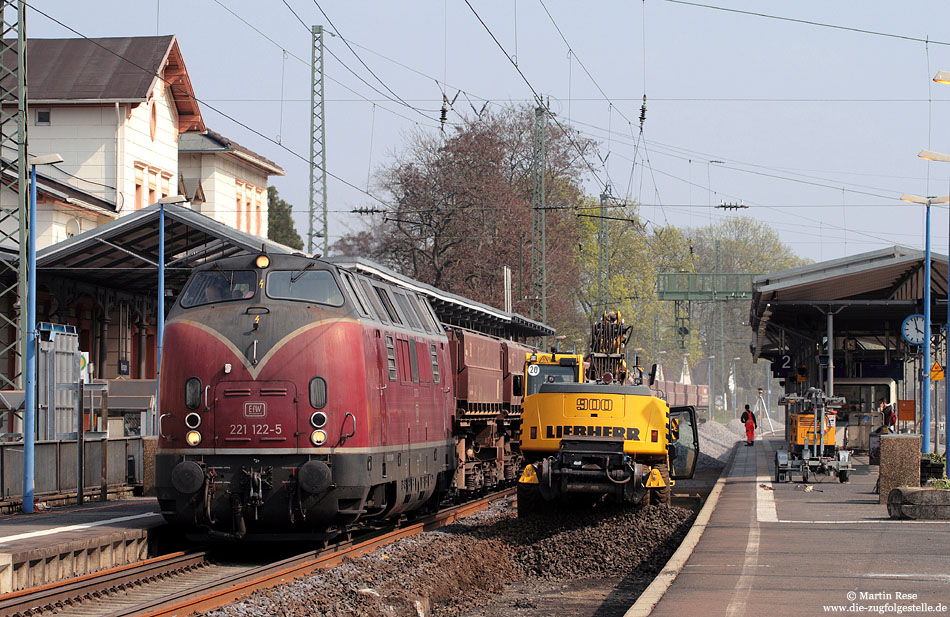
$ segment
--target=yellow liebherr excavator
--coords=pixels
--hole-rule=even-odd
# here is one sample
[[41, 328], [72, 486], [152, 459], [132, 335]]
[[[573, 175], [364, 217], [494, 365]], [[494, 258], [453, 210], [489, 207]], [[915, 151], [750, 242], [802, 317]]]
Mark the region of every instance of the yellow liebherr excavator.
[[[532, 353], [527, 355], [524, 380], [526, 397], [523, 402], [521, 450], [527, 462], [518, 484], [518, 512], [521, 517], [540, 510], [549, 502], [596, 501], [604, 499], [620, 503], [640, 503], [649, 495], [651, 503], [669, 504], [673, 480], [692, 477], [699, 450], [695, 409], [691, 407], [669, 407], [665, 401], [654, 396], [638, 368], [629, 376], [625, 358], [627, 331], [620, 313], [605, 312], [600, 320], [592, 325], [589, 353], [586, 358], [576, 354]], [[652, 382], [656, 367], [648, 379]]]

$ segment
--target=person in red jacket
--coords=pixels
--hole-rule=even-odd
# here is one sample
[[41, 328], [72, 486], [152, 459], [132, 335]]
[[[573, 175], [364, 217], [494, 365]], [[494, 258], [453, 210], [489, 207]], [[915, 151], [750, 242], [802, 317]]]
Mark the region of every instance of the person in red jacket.
[[757, 423], [755, 415], [750, 409], [749, 405], [745, 404], [745, 410], [739, 419], [744, 423], [746, 429], [747, 441], [746, 446], [754, 446], [754, 432], [757, 427]]

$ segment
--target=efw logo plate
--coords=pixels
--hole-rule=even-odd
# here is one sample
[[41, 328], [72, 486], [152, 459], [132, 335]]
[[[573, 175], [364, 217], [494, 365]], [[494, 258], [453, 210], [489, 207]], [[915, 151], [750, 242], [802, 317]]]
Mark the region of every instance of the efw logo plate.
[[244, 416], [248, 418], [262, 418], [266, 416], [266, 402], [244, 402]]

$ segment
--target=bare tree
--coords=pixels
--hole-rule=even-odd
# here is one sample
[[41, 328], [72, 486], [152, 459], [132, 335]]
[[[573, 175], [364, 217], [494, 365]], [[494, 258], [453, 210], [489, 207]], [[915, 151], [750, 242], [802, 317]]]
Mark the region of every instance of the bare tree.
[[[392, 208], [371, 220], [368, 231], [347, 235], [333, 246], [335, 253], [359, 252], [411, 277], [498, 307], [503, 302], [502, 265], [514, 269], [515, 296], [519, 290], [530, 296], [532, 201], [532, 143], [534, 112], [530, 107], [518, 107], [463, 121], [449, 138], [416, 132], [407, 147], [393, 163], [377, 171], [378, 186], [387, 193]], [[548, 300], [548, 321], [556, 326], [577, 321], [576, 296], [579, 269], [574, 255], [580, 231], [572, 209], [582, 200], [581, 177], [585, 167], [578, 149], [593, 151], [594, 144], [549, 123], [546, 134], [546, 176]], [[531, 311], [532, 299], [518, 298], [514, 310], [527, 314]]]

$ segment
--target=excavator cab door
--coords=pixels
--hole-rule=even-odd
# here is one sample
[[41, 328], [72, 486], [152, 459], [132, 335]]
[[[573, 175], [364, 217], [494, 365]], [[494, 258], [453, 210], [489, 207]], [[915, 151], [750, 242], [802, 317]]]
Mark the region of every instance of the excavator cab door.
[[699, 443], [695, 408], [691, 406], [684, 407], [671, 407], [669, 417], [669, 425], [668, 448], [670, 467], [670, 477], [675, 480], [692, 478], [699, 452]]

